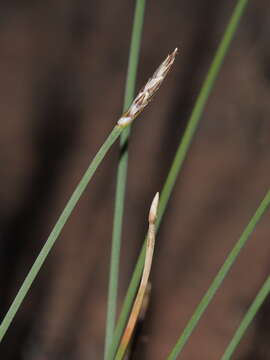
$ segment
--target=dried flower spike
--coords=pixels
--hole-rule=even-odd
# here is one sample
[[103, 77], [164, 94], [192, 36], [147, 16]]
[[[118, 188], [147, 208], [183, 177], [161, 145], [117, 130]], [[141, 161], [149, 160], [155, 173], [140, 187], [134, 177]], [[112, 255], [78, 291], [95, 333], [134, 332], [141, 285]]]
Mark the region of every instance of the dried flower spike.
[[167, 57], [161, 64], [150, 79], [148, 81], [145, 86], [141, 89], [139, 93], [132, 103], [130, 107], [120, 118], [117, 123], [117, 126], [124, 127], [130, 124], [140, 113], [147, 105], [151, 100], [165, 78], [171, 67], [175, 59], [178, 50], [177, 48], [171, 53]]

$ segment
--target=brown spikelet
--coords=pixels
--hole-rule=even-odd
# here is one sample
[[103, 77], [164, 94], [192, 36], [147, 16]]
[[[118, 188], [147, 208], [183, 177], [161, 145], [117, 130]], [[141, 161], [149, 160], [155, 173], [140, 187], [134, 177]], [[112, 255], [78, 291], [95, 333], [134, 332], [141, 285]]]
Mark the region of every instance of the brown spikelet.
[[130, 124], [140, 113], [147, 105], [151, 100], [156, 92], [158, 90], [169, 71], [171, 67], [174, 62], [178, 50], [177, 48], [171, 53], [167, 57], [161, 64], [150, 79], [148, 81], [145, 86], [141, 89], [139, 93], [132, 103], [128, 110], [121, 116], [117, 123], [117, 126], [124, 127]]

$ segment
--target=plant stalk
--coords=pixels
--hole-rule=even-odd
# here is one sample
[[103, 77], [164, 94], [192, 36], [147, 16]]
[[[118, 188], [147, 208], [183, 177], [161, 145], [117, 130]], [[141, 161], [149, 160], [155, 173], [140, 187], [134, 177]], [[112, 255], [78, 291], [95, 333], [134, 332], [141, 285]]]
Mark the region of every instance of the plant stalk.
[[[128, 159], [128, 140], [130, 133], [130, 126], [122, 132], [120, 139], [120, 155], [117, 172], [115, 201], [113, 227], [112, 238], [109, 279], [108, 299], [107, 310], [105, 346], [104, 358], [107, 359], [110, 345], [112, 341], [115, 323], [117, 304], [117, 298], [119, 271], [120, 255], [121, 245], [122, 225], [124, 209], [124, 203], [127, 177]], [[130, 49], [124, 99], [123, 111], [126, 111], [130, 105], [134, 97], [136, 79], [138, 64], [143, 24], [145, 5], [145, 0], [137, 0], [136, 3], [130, 48]]]

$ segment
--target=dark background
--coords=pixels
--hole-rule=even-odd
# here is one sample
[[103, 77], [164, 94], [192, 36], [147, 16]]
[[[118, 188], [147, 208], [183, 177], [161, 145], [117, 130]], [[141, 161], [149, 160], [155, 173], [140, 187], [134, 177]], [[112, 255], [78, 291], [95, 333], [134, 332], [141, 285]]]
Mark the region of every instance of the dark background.
[[[0, 92], [1, 144], [0, 208], [1, 212], [0, 291], [0, 309], [3, 316], [76, 184], [119, 116], [121, 111], [134, 7], [134, 1], [96, 1], [86, 0], [14, 1], [0, 2]], [[164, 359], [175, 342], [198, 302], [259, 204], [269, 186], [270, 144], [270, 105], [269, 100], [270, 78], [270, 9], [268, 0], [250, 2], [205, 111], [158, 236], [152, 274], [152, 290], [149, 310], [137, 344], [136, 359]], [[102, 359], [110, 248], [118, 146], [115, 145], [97, 172], [46, 262], [1, 345], [1, 359], [9, 360]], [[134, 126], [130, 147], [130, 161], [124, 223], [119, 302], [120, 306], [147, 227], [147, 212], [154, 193], [161, 189], [193, 105], [214, 53], [236, 1], [196, 0], [149, 1], [147, 3], [138, 79], [139, 88], [168, 53], [178, 46], [180, 51], [172, 72], [153, 101]], [[215, 360], [220, 357], [235, 329], [270, 270], [269, 212], [261, 222], [199, 324], [183, 353], [183, 359]], [[270, 304], [267, 300], [235, 355], [235, 360], [270, 359], [269, 333], [270, 323]]]

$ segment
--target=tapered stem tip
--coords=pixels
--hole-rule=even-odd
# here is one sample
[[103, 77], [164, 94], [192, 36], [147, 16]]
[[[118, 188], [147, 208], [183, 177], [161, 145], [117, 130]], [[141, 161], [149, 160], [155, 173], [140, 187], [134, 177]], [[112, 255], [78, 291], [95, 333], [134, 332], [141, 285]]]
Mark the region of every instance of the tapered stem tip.
[[149, 223], [150, 223], [154, 224], [156, 220], [157, 216], [157, 212], [159, 201], [159, 192], [157, 192], [153, 200], [150, 208], [149, 217]]

